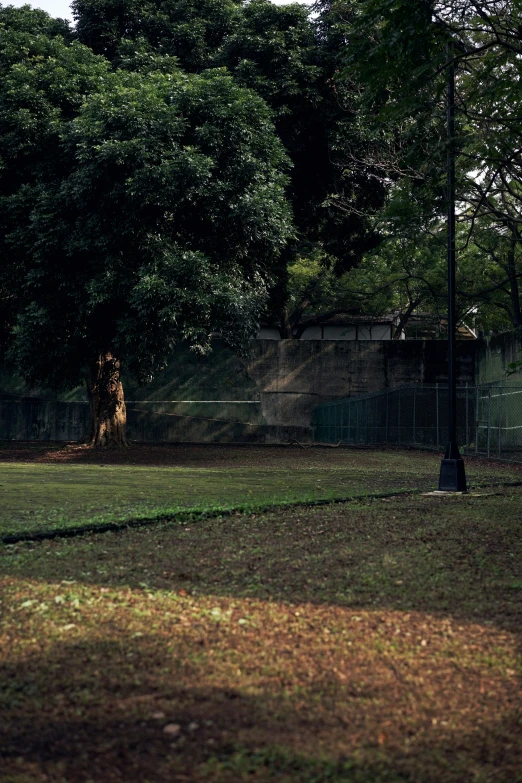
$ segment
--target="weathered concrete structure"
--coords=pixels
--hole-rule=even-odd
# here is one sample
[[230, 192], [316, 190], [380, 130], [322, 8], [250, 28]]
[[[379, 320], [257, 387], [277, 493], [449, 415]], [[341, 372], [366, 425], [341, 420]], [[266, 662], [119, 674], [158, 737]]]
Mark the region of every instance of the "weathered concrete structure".
[[34, 398], [16, 398], [12, 396], [7, 399], [0, 399], [0, 440], [11, 440], [71, 441], [80, 439], [88, 432], [89, 418], [89, 407], [87, 403], [67, 402]]
[[[512, 332], [491, 336], [477, 341], [475, 381], [478, 385], [506, 379], [506, 371], [509, 364], [518, 360], [522, 360], [522, 330], [516, 332]], [[514, 384], [522, 385], [522, 372], [511, 377]]]
[[[149, 386], [139, 388], [126, 381], [125, 391], [128, 402], [128, 436], [137, 441], [160, 442], [286, 442], [292, 439], [303, 441], [311, 438], [311, 411], [315, 405], [344, 397], [352, 397], [412, 383], [443, 383], [447, 381], [447, 347], [445, 341], [373, 341], [255, 340], [249, 358], [241, 360], [217, 340], [212, 354], [205, 358], [196, 357], [181, 347], [166, 370]], [[37, 399], [19, 396], [20, 384], [14, 381], [10, 394], [0, 392], [0, 439], [25, 440], [77, 440], [86, 433], [89, 410], [80, 389], [66, 401], [57, 399], [57, 395], [39, 389]], [[457, 342], [458, 383], [463, 384], [483, 383], [505, 379], [507, 364], [522, 356], [522, 335], [506, 334], [481, 340]]]
[[[127, 412], [127, 434], [130, 440], [146, 442], [280, 443], [292, 440], [309, 440], [311, 435], [310, 426], [282, 426], [221, 420], [192, 416], [188, 417], [171, 414], [152, 412], [129, 408]], [[79, 441], [89, 430], [89, 404], [82, 402], [68, 402], [27, 398], [0, 400], [0, 440], [37, 441]]]
[[[447, 347], [444, 341], [307, 341], [287, 340], [281, 341], [259, 340], [254, 343], [254, 355], [247, 365], [248, 374], [255, 382], [260, 394], [263, 415], [268, 424], [283, 424], [303, 425], [310, 423], [311, 411], [315, 405], [343, 397], [352, 397], [412, 383], [442, 383], [447, 381]], [[458, 383], [475, 383], [477, 341], [458, 342]]]

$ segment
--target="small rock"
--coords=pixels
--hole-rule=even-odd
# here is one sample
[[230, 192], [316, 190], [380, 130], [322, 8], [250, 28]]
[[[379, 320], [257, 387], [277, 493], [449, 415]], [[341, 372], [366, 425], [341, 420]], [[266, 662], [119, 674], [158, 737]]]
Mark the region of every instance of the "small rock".
[[157, 719], [161, 719], [165, 718], [165, 713], [161, 711], [157, 711], [152, 714], [152, 718]]
[[191, 733], [192, 732], [196, 731], [199, 727], [199, 724], [196, 722], [192, 722], [188, 725], [188, 729]]
[[170, 736], [179, 736], [179, 735], [181, 731], [181, 726], [178, 724], [174, 723], [170, 723], [170, 724], [165, 725], [162, 732]]

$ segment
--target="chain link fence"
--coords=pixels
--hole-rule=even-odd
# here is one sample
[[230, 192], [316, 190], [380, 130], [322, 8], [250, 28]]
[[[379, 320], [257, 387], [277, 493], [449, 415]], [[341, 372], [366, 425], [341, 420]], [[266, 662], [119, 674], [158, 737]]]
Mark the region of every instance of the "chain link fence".
[[[312, 413], [313, 439], [320, 443], [389, 444], [427, 447], [443, 450], [448, 442], [448, 390], [446, 385], [422, 385], [418, 384], [354, 398], [343, 399], [317, 406]], [[459, 446], [464, 452], [512, 462], [522, 462], [522, 386], [500, 384], [496, 385], [457, 387], [457, 437]]]

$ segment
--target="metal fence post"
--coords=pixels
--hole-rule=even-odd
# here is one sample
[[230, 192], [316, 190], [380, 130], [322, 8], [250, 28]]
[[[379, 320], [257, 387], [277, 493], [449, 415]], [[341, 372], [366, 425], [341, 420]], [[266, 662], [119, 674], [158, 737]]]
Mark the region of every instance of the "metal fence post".
[[491, 386], [488, 389], [488, 406], [487, 429], [487, 453], [488, 459], [490, 456], [490, 440], [491, 418]]
[[437, 422], [437, 443], [434, 445], [438, 446], [440, 442], [439, 433], [439, 385], [437, 382], [435, 385], [435, 410]]
[[416, 443], [416, 386], [414, 386], [413, 393], [413, 443]]
[[401, 441], [401, 389], [399, 389], [398, 392], [398, 445], [400, 445]]
[[477, 385], [476, 389], [476, 393], [475, 398], [476, 396], [475, 407], [475, 454], [478, 454], [478, 449], [479, 427], [479, 388]]
[[468, 448], [469, 442], [469, 385], [467, 381], [466, 386], [466, 394], [465, 413], [465, 417], [466, 435], [465, 437], [466, 443], [465, 447]]
[[500, 392], [498, 416], [498, 458], [501, 459], [501, 451], [502, 429], [502, 414], [503, 392], [503, 386], [500, 387]]
[[390, 397], [390, 393], [387, 388], [386, 391], [386, 421], [385, 442], [388, 443], [388, 423], [389, 407]]

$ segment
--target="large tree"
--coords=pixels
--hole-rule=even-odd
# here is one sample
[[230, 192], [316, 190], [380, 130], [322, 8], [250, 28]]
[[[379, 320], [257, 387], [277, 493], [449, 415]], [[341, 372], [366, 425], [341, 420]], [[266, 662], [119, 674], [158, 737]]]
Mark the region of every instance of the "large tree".
[[[89, 442], [96, 446], [124, 445], [125, 408], [120, 376], [122, 365], [143, 382], [165, 363], [177, 340], [185, 340], [197, 351], [207, 351], [211, 333], [218, 330], [236, 348], [254, 333], [276, 259], [292, 229], [289, 209], [284, 195], [286, 158], [273, 130], [269, 109], [261, 98], [237, 84], [221, 69], [190, 76], [175, 68], [171, 58], [159, 58], [142, 71], [109, 70], [107, 62], [82, 45], [44, 34], [28, 34], [18, 60], [11, 63], [3, 54], [12, 51], [12, 35], [21, 36], [19, 30], [1, 35], [3, 78], [0, 88], [0, 149], [11, 177], [0, 176], [4, 237], [3, 291], [17, 298], [13, 321], [4, 350], [29, 384], [40, 382], [61, 390], [86, 380], [93, 414]], [[21, 166], [27, 154], [34, 154], [42, 167]], [[35, 148], [42, 133], [50, 154]]]
[[[333, 77], [338, 68], [342, 33], [329, 19], [316, 19], [307, 6], [297, 3], [279, 6], [265, 0], [253, 0], [247, 3], [234, 0], [199, 0], [195, 3], [179, 0], [74, 0], [73, 5], [80, 40], [111, 59], [113, 67], [136, 68], [156, 53], [177, 57], [182, 69], [192, 72], [213, 66], [225, 66], [238, 84], [254, 90], [272, 108], [276, 130], [291, 161], [287, 193], [292, 206], [296, 231], [286, 247], [277, 271], [267, 315], [286, 338], [293, 336], [292, 319], [288, 304], [288, 269], [302, 253], [319, 257], [339, 275], [358, 264], [364, 252], [376, 245], [378, 238], [365, 217], [382, 203], [383, 188], [380, 182], [368, 178], [365, 172], [348, 170], [345, 164], [347, 148], [361, 143], [355, 114], [340, 103]], [[356, 207], [349, 212], [337, 208], [341, 201], [348, 201]]]
[[217, 55], [227, 37], [234, 28], [236, 15], [240, 12], [241, 0], [73, 0], [72, 7], [77, 22], [76, 29], [79, 40], [91, 48], [95, 53], [103, 55], [115, 65], [126, 52], [126, 41], [148, 46], [152, 50], [163, 55], [175, 56], [184, 70], [196, 72], [215, 66]]

